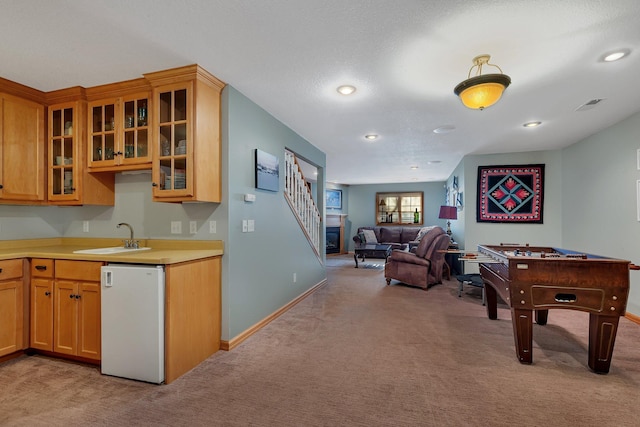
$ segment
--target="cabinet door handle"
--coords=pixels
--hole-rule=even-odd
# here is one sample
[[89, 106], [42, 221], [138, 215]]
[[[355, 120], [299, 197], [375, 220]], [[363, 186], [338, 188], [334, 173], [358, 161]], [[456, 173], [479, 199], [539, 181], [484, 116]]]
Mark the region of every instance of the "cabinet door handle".
[[51, 292], [47, 291], [45, 292], [45, 296], [50, 296], [51, 294]]
[[70, 297], [70, 299], [74, 299], [75, 295], [71, 294]]
[[0, 189], [3, 189], [3, 185], [1, 183], [0, 185]]
[[152, 182], [152, 186], [155, 187], [157, 187], [159, 185], [157, 184], [158, 183]]
[[81, 297], [81, 295], [75, 295], [75, 299], [80, 299]]
[[0, 273], [2, 273], [3, 269], [1, 267], [0, 269]]
[[36, 270], [41, 271], [45, 271], [47, 268], [47, 266], [45, 265], [37, 265], [35, 266]]

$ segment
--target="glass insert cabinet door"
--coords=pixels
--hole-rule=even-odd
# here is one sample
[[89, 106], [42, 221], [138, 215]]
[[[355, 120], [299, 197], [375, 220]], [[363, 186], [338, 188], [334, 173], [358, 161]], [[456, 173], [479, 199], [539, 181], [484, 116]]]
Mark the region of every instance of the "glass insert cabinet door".
[[65, 104], [66, 105], [53, 106], [50, 108], [49, 125], [50, 144], [49, 149], [49, 194], [52, 199], [73, 199], [77, 180], [77, 172], [78, 166], [76, 163], [77, 158], [76, 136], [77, 130], [75, 126], [76, 122], [76, 114], [75, 103]]
[[160, 90], [158, 98], [158, 152], [159, 175], [155, 184], [156, 189], [188, 194], [190, 188], [191, 162], [189, 158], [191, 151], [191, 141], [189, 133], [190, 125], [189, 121], [191, 113], [189, 107], [191, 91], [183, 86], [172, 90]]
[[383, 193], [376, 193], [376, 225], [395, 224], [407, 224], [422, 225], [424, 221], [423, 216], [424, 209], [423, 206], [423, 192], [387, 192]]
[[93, 102], [89, 106], [89, 116], [90, 167], [113, 166], [150, 162], [148, 115], [149, 102], [147, 96], [142, 95], [119, 99], [113, 99]]
[[123, 104], [123, 147], [122, 156], [125, 163], [138, 159], [146, 161], [150, 161], [148, 117], [149, 107], [149, 102], [147, 97], [134, 97], [131, 99], [124, 99]]
[[116, 146], [116, 118], [117, 100], [112, 100], [114, 101], [101, 104], [90, 104], [89, 109], [90, 118], [89, 129], [90, 140], [92, 144], [91, 148], [92, 166], [97, 162], [107, 161], [112, 164], [115, 158], [120, 154]]

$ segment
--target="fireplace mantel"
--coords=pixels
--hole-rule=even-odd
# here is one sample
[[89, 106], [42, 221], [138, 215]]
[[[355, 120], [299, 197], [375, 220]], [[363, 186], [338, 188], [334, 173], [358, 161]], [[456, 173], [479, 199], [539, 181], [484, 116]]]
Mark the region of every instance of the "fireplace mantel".
[[326, 218], [325, 227], [340, 227], [340, 248], [339, 253], [342, 254], [347, 253], [345, 249], [344, 241], [345, 241], [344, 231], [346, 218], [347, 218], [347, 214], [326, 214]]

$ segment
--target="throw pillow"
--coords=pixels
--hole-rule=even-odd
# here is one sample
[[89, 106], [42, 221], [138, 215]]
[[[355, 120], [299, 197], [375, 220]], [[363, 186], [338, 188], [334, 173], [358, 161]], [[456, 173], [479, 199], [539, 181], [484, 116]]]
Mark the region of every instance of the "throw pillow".
[[366, 244], [367, 243], [378, 243], [376, 236], [373, 230], [365, 229], [366, 230], [362, 230], [362, 234], [364, 235]]
[[428, 226], [430, 227], [425, 227], [421, 228], [417, 236], [416, 237], [416, 241], [421, 241], [421, 239], [432, 229], [436, 227], [434, 226]]

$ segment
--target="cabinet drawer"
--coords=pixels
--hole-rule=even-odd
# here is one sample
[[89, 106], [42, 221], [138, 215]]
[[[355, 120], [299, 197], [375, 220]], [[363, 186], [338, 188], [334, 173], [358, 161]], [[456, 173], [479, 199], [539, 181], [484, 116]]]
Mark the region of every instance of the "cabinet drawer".
[[37, 277], [52, 278], [54, 275], [54, 261], [51, 259], [35, 259], [35, 258], [31, 260], [31, 277]]
[[100, 281], [102, 262], [88, 261], [55, 260], [55, 277], [58, 279], [66, 279], [88, 281]]
[[23, 276], [23, 259], [15, 259], [13, 260], [4, 260], [0, 261], [0, 281], [10, 279], [19, 278]]

